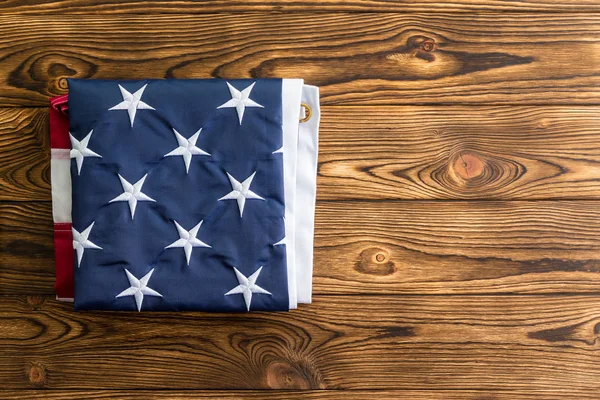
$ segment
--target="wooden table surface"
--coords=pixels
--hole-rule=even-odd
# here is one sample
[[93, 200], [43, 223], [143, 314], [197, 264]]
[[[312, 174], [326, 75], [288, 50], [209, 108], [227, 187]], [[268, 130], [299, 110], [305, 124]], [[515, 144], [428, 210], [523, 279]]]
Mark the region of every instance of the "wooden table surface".
[[[0, 399], [266, 399], [270, 400], [449, 399], [599, 399], [600, 393], [600, 0], [457, 0], [450, 3], [427, 0], [212, 0], [208, 1], [10, 0], [0, 2]], [[66, 77], [132, 79], [136, 78], [297, 77], [321, 87], [322, 105], [315, 243], [314, 303], [289, 313], [212, 314], [200, 313], [74, 313], [71, 305], [53, 300], [54, 264], [49, 174], [48, 97], [66, 93]]]

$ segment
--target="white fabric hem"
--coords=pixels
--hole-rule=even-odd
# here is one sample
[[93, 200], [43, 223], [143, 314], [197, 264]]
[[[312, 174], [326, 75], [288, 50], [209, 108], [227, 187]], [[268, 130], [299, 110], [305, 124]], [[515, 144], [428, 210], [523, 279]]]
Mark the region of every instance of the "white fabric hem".
[[312, 114], [308, 120], [299, 124], [296, 179], [295, 216], [295, 260], [297, 291], [297, 303], [311, 303], [312, 295], [312, 286], [314, 239], [314, 223], [316, 199], [316, 189], [318, 146], [318, 132], [320, 117], [319, 87], [304, 85], [301, 102], [306, 104], [311, 108]]
[[296, 191], [296, 174], [298, 131], [300, 108], [303, 86], [303, 80], [299, 79], [283, 79], [282, 86], [283, 139], [284, 183], [285, 211], [286, 258], [288, 281], [289, 307], [291, 310], [297, 308], [297, 283], [295, 265], [295, 218], [294, 211]]

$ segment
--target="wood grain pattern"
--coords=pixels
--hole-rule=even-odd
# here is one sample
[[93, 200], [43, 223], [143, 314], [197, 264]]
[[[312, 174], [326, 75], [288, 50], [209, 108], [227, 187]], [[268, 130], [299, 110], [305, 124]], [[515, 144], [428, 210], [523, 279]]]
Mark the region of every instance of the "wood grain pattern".
[[0, 169], [0, 200], [10, 201], [31, 200], [51, 200], [50, 175], [50, 150], [48, 109], [0, 109]]
[[[322, 200], [477, 199], [511, 200], [516, 199], [600, 199], [600, 107], [586, 106], [506, 107], [460, 107], [390, 106], [386, 107], [324, 106], [320, 135], [318, 198]], [[43, 109], [0, 108], [0, 178], [0, 199], [14, 201], [50, 200], [47, 111]]]
[[572, 104], [598, 104], [600, 100], [600, 76], [596, 73], [600, 60], [600, 14], [488, 14], [467, 15], [456, 13], [417, 14], [311, 13], [251, 13], [245, 14], [122, 16], [0, 16], [0, 71], [0, 106], [46, 106], [48, 96], [65, 93], [67, 77], [88, 78], [121, 78], [302, 77], [309, 83], [321, 86], [322, 104], [431, 104], [435, 103]]
[[0, 295], [23, 293], [25, 294], [36, 293], [52, 294], [55, 274], [52, 212], [50, 203], [24, 203], [17, 205], [5, 202], [0, 202], [0, 263]]
[[396, 400], [400, 399], [415, 400], [538, 400], [542, 398], [546, 400], [578, 400], [597, 399], [596, 394], [588, 390], [572, 390], [568, 393], [557, 390], [324, 390], [285, 390], [281, 391], [273, 390], [224, 390], [214, 391], [192, 390], [57, 390], [26, 390], [0, 391], [0, 397], [4, 400], [70, 400], [74, 399], [97, 400], [191, 400], [335, 400], [343, 399], [352, 400], [374, 399], [379, 400]]
[[320, 199], [334, 200], [343, 199], [525, 199], [597, 198], [600, 193], [598, 178], [600, 171], [600, 109], [593, 107], [330, 107], [325, 109], [320, 138], [318, 191]]
[[0, 378], [4, 389], [47, 388], [59, 389], [134, 388], [323, 389], [375, 389], [410, 388], [554, 390], [558, 393], [599, 389], [600, 353], [596, 351], [600, 310], [600, 298], [596, 296], [477, 297], [415, 296], [398, 297], [362, 296], [316, 297], [314, 304], [290, 313], [262, 313], [240, 314], [88, 312], [74, 313], [71, 305], [44, 298], [5, 297], [0, 304], [0, 328], [4, 333], [0, 339]]
[[600, 4], [593, 0], [541, 0], [521, 1], [499, 0], [479, 0], [473, 1], [463, 0], [448, 2], [433, 0], [390, 1], [380, 0], [299, 0], [295, 1], [281, 0], [246, 0], [242, 1], [224, 0], [205, 0], [201, 2], [188, 0], [134, 1], [104, 0], [27, 0], [6, 0], [0, 4], [1, 12], [24, 14], [55, 13], [63, 14], [67, 13], [82, 14], [96, 13], [107, 14], [152, 13], [185, 13], [190, 14], [201, 13], [262, 11], [286, 11], [337, 12], [341, 11], [364, 12], [440, 12], [448, 11], [461, 12], [484, 11], [501, 11], [505, 12], [524, 11], [569, 12], [574, 13], [596, 11], [600, 11]]
[[[316, 215], [314, 292], [318, 294], [453, 294], [597, 292], [600, 284], [600, 201], [549, 202], [318, 202]], [[0, 271], [0, 294], [52, 294], [54, 277], [51, 211], [49, 202], [0, 204], [0, 229], [4, 233], [0, 249], [3, 255]]]
[[[467, 400], [597, 399], [599, 391], [600, 277], [600, 112], [600, 2], [593, 0], [460, 0], [449, 2], [429, 0], [246, 0], [168, 1], [66, 0], [0, 1], [0, 108], [0, 141], [0, 399], [121, 399], [326, 400], [390, 399]], [[167, 78], [301, 77], [321, 87], [323, 114], [321, 129], [315, 244], [314, 303], [288, 313], [254, 313], [246, 314], [73, 312], [72, 305], [53, 301], [54, 271], [50, 196], [47, 97], [65, 93], [67, 77], [124, 79]]]

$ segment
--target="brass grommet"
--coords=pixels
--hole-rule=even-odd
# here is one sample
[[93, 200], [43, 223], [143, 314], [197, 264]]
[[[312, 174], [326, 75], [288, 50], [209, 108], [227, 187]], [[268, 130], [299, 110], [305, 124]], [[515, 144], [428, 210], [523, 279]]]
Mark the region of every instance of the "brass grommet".
[[299, 122], [302, 123], [307, 121], [310, 120], [310, 119], [312, 115], [312, 111], [311, 107], [307, 104], [305, 103], [301, 103], [301, 107], [304, 108], [305, 112], [305, 116], [302, 118], [300, 118]]

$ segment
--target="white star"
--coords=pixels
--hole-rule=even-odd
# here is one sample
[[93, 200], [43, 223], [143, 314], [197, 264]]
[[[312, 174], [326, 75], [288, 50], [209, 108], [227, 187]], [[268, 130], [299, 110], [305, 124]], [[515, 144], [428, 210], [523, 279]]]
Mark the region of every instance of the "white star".
[[126, 269], [125, 270], [126, 274], [130, 284], [130, 288], [126, 289], [116, 296], [116, 298], [127, 296], [134, 296], [138, 311], [141, 311], [144, 295], [152, 296], [163, 297], [161, 294], [152, 289], [147, 286], [150, 278], [154, 270], [154, 268], [139, 280]]
[[180, 238], [171, 244], [165, 247], [165, 249], [172, 248], [184, 248], [185, 253], [188, 265], [189, 265], [193, 247], [206, 247], [211, 248], [211, 246], [207, 244], [196, 238], [199, 229], [203, 222], [201, 221], [189, 231], [187, 231], [180, 225], [175, 221], [174, 222], [179, 234]]
[[243, 294], [244, 299], [248, 312], [250, 309], [251, 301], [253, 293], [262, 294], [266, 294], [271, 295], [271, 293], [262, 288], [255, 283], [262, 269], [262, 265], [258, 270], [254, 272], [251, 276], [247, 278], [239, 271], [234, 267], [234, 270], [238, 280], [239, 285], [228, 292], [224, 295]]
[[272, 154], [284, 153], [283, 152], [283, 146], [280, 147], [280, 148], [272, 152]]
[[109, 203], [122, 201], [126, 201], [129, 203], [130, 213], [133, 220], [136, 208], [136, 206], [138, 201], [150, 201], [154, 202], [156, 201], [145, 194], [141, 192], [142, 187], [147, 176], [147, 174], [138, 181], [133, 185], [126, 180], [119, 174], [119, 178], [121, 182], [122, 186], [124, 192], [110, 201]]
[[70, 151], [70, 159], [75, 158], [76, 160], [78, 174], [79, 176], [85, 157], [100, 157], [102, 156], [87, 148], [93, 131], [92, 129], [87, 136], [80, 141], [78, 141], [70, 132], [69, 134], [72, 147]]
[[244, 113], [246, 107], [257, 107], [264, 108], [263, 106], [255, 102], [249, 98], [252, 89], [256, 82], [252, 83], [252, 84], [241, 91], [241, 92], [235, 88], [228, 82], [227, 83], [232, 98], [228, 101], [217, 108], [236, 108], [240, 125], [241, 125]]
[[266, 200], [249, 189], [249, 188], [254, 177], [256, 173], [256, 171], [241, 183], [228, 173], [227, 174], [230, 181], [232, 187], [232, 191], [218, 200], [219, 201], [223, 200], [236, 199], [237, 201], [240, 213], [240, 217], [242, 217], [246, 199], [251, 199]]
[[147, 84], [133, 94], [132, 94], [120, 85], [118, 85], [120, 89], [123, 98], [122, 102], [109, 109], [110, 110], [126, 110], [128, 111], [131, 127], [133, 127], [137, 109], [141, 109], [156, 110], [141, 100], [142, 95], [147, 85]]
[[189, 169], [191, 160], [193, 155], [205, 155], [210, 156], [210, 154], [201, 149], [196, 146], [196, 142], [203, 128], [201, 128], [192, 136], [188, 140], [184, 137], [178, 132], [173, 128], [173, 132], [174, 132], [179, 145], [180, 146], [165, 155], [165, 157], [170, 156], [182, 156], [186, 167], [186, 173], [189, 173]]
[[72, 228], [73, 240], [73, 247], [77, 254], [78, 268], [80, 265], [85, 249], [103, 249], [92, 242], [88, 238], [94, 225], [93, 221], [85, 230], [79, 233], [76, 229]]

